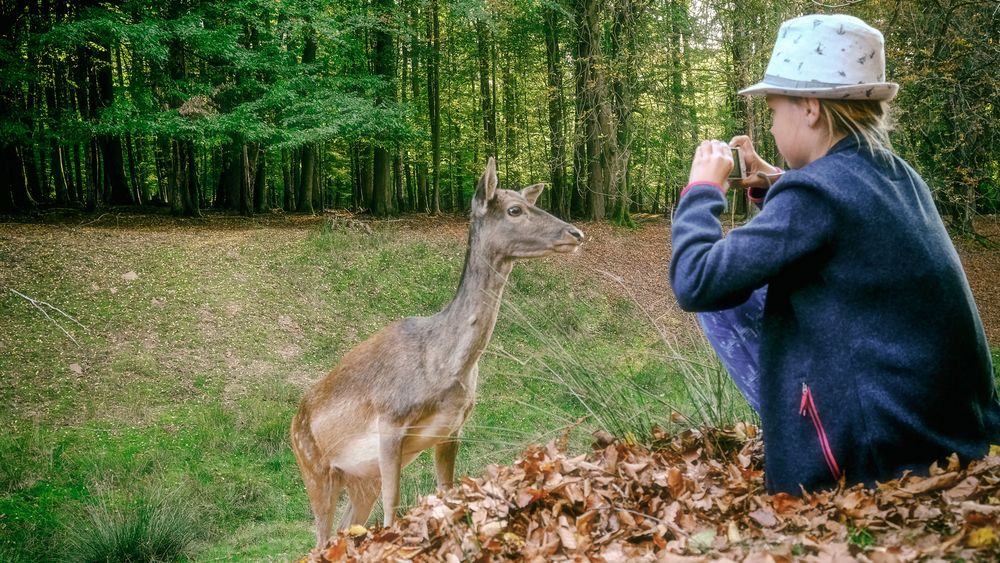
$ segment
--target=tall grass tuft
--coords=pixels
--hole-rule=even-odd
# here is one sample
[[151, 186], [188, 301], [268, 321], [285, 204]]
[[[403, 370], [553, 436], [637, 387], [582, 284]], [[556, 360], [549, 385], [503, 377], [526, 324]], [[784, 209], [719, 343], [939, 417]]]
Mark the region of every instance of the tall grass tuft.
[[63, 559], [82, 563], [119, 562], [175, 561], [185, 556], [198, 535], [197, 506], [181, 495], [155, 493], [148, 496], [140, 496], [131, 500], [120, 501], [105, 495], [99, 496], [96, 504], [86, 507], [86, 517], [69, 527], [67, 545]]
[[[533, 305], [522, 295], [504, 303], [504, 316], [538, 344], [535, 353], [525, 358], [502, 350], [497, 353], [521, 365], [513, 379], [519, 380], [526, 393], [521, 407], [539, 414], [549, 428], [571, 429], [578, 439], [592, 440], [587, 435], [601, 429], [627, 441], [648, 442], [654, 425], [673, 431], [707, 426], [720, 427], [743, 421], [757, 422], [757, 417], [734, 384], [704, 336], [693, 327], [678, 334], [663, 326], [631, 294], [621, 322], [630, 327], [627, 332], [646, 339], [646, 343], [623, 342], [621, 348], [640, 358], [629, 358], [608, 349], [590, 345], [588, 337], [575, 332], [570, 324], [562, 321], [550, 322], [524, 312]], [[650, 333], [659, 336], [650, 341]]]

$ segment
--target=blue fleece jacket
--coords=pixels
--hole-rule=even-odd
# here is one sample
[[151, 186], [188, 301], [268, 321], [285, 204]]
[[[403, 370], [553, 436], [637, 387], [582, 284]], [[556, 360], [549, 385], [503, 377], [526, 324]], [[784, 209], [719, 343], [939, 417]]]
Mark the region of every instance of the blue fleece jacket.
[[788, 171], [768, 192], [761, 214], [724, 237], [719, 218], [726, 204], [720, 189], [709, 184], [693, 186], [681, 199], [672, 222], [673, 253], [669, 278], [681, 307], [688, 311], [716, 311], [743, 303], [754, 289], [768, 285], [761, 338], [761, 415], [765, 445], [765, 480], [770, 493], [832, 488], [842, 474], [848, 483], [886, 481], [908, 469], [925, 475], [930, 463], [957, 452], [963, 462], [986, 455], [990, 444], [1000, 441], [1000, 411], [983, 327], [960, 262], [924, 181], [899, 157], [875, 158], [851, 136], [835, 145], [827, 155], [798, 170]]

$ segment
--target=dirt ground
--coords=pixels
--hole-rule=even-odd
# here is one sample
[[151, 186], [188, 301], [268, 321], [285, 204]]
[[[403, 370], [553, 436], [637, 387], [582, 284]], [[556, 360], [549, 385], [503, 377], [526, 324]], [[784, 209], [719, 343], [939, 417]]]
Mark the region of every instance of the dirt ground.
[[[670, 253], [669, 223], [660, 216], [637, 216], [638, 229], [629, 229], [614, 227], [605, 223], [583, 222], [575, 223], [587, 234], [587, 242], [581, 251], [571, 258], [570, 263], [591, 273], [607, 287], [608, 291], [624, 293], [634, 298], [660, 326], [693, 326], [692, 316], [679, 309], [667, 283], [667, 271]], [[994, 347], [1000, 346], [1000, 215], [978, 218], [975, 229], [985, 244], [966, 238], [953, 239], [969, 280], [984, 326], [988, 342]], [[466, 222], [459, 218], [432, 218], [415, 216], [397, 221], [424, 237], [466, 237]]]
[[[604, 223], [576, 222], [588, 237], [582, 251], [570, 256], [549, 258], [585, 271], [609, 291], [630, 296], [661, 327], [693, 327], [693, 316], [680, 311], [667, 283], [667, 269], [670, 253], [669, 223], [661, 216], [644, 215], [635, 217], [638, 228], [632, 229], [615, 227]], [[106, 229], [135, 229], [185, 232], [190, 235], [200, 232], [236, 231], [232, 235], [239, 236], [239, 231], [256, 228], [303, 230], [317, 229], [323, 222], [337, 221], [351, 229], [366, 224], [372, 229], [393, 228], [418, 239], [463, 241], [467, 236], [467, 221], [465, 217], [449, 215], [434, 217], [416, 214], [387, 220], [375, 220], [362, 216], [354, 216], [341, 212], [309, 216], [272, 214], [250, 218], [210, 213], [200, 219], [178, 219], [163, 215], [135, 214], [120, 212], [108, 212], [94, 216], [75, 214], [50, 213], [31, 219], [32, 229], [44, 224], [60, 227]], [[982, 318], [988, 340], [995, 348], [1000, 342], [1000, 216], [979, 217], [975, 224], [981, 243], [965, 237], [954, 239]], [[0, 235], [16, 233], [18, 226], [9, 223], [0, 228]]]

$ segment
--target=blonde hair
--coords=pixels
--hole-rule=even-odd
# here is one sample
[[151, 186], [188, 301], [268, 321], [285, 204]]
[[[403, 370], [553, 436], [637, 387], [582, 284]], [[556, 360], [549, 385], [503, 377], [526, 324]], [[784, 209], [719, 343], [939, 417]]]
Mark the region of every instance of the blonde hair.
[[890, 109], [887, 101], [856, 100], [841, 100], [819, 99], [821, 113], [827, 125], [830, 137], [836, 134], [852, 135], [862, 144], [866, 145], [873, 157], [882, 152], [882, 156], [887, 156], [893, 152], [889, 134], [893, 125], [890, 118]]

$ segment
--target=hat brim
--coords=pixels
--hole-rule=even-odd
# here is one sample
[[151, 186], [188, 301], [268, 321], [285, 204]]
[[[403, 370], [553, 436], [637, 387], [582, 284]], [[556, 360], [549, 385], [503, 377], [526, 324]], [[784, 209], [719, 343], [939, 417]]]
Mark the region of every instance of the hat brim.
[[792, 88], [779, 86], [763, 81], [737, 92], [741, 95], [747, 95], [751, 96], [758, 95], [775, 94], [796, 97], [808, 97], [828, 99], [887, 101], [895, 97], [898, 91], [898, 84], [888, 82], [826, 87], [802, 88]]

